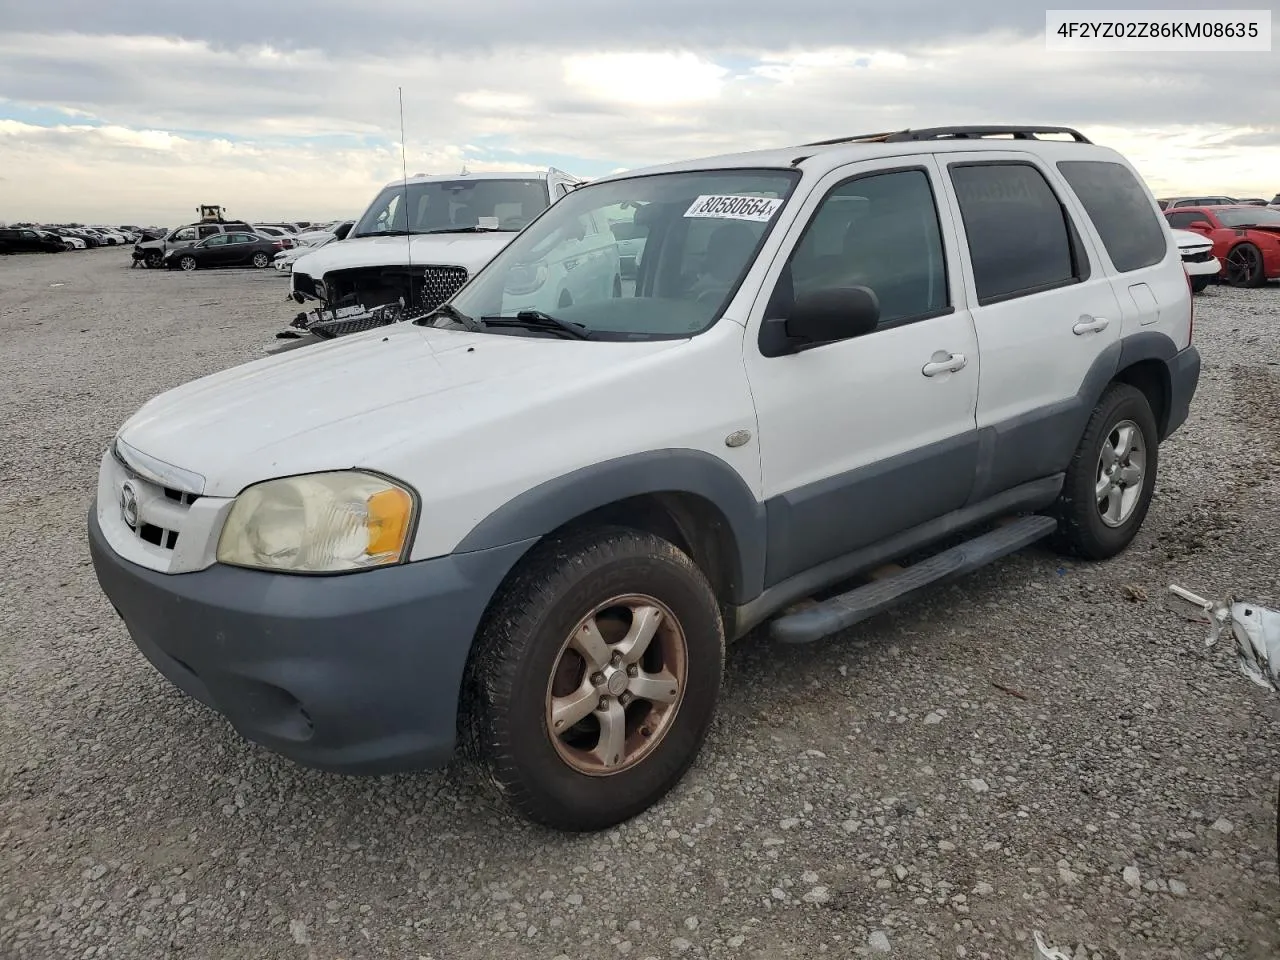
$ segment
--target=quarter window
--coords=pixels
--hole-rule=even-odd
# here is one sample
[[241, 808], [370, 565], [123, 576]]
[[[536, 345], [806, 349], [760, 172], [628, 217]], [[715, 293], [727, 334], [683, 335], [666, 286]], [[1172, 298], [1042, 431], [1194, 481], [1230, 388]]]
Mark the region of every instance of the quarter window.
[[955, 188], [971, 257], [979, 304], [985, 304], [1053, 289], [1083, 279], [1083, 255], [1066, 211], [1042, 173], [1028, 162], [952, 164], [949, 171]]
[[1060, 161], [1057, 167], [1083, 205], [1088, 216], [1094, 225], [1115, 268], [1123, 273], [1148, 267], [1163, 261], [1168, 249], [1167, 237], [1142, 186], [1130, 170], [1121, 164], [1109, 161]]
[[827, 289], [864, 285], [874, 291], [880, 304], [880, 327], [889, 327], [943, 312], [950, 306], [944, 250], [936, 205], [928, 175], [923, 170], [901, 170], [858, 177], [835, 188], [827, 195], [809, 223], [784, 272], [770, 313], [786, 316], [789, 284], [797, 298]]

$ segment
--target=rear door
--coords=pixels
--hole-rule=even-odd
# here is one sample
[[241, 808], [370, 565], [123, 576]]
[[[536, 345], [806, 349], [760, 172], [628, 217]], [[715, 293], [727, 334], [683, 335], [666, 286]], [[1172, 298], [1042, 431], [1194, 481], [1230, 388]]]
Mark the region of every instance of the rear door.
[[1054, 165], [1085, 214], [1078, 220], [1082, 229], [1092, 235], [1104, 270], [1110, 275], [1122, 315], [1121, 338], [1153, 325], [1179, 325], [1188, 308], [1186, 280], [1179, 250], [1150, 195], [1131, 168], [1115, 159], [1095, 158], [1087, 159], [1058, 159]]
[[962, 270], [974, 305], [973, 315], [983, 367], [975, 422], [985, 437], [984, 461], [971, 499], [975, 501], [1064, 470], [1079, 439], [1081, 406], [1087, 402], [1081, 393], [1098, 359], [1119, 337], [1123, 312], [1088, 233], [1078, 229], [1079, 209], [1063, 183], [1040, 157], [1020, 150], [941, 154], [949, 198], [957, 209], [962, 240], [970, 254]]

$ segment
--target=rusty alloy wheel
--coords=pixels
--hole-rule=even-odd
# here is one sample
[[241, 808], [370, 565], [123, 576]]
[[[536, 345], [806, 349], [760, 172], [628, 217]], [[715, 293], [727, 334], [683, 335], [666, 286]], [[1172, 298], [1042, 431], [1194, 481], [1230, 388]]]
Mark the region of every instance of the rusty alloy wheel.
[[688, 652], [686, 637], [678, 620], [666, 605], [651, 596], [632, 594], [613, 598], [598, 606], [580, 621], [562, 646], [546, 688], [547, 731], [560, 758], [576, 772], [595, 777], [613, 775], [641, 763], [662, 741], [680, 708], [687, 682]]

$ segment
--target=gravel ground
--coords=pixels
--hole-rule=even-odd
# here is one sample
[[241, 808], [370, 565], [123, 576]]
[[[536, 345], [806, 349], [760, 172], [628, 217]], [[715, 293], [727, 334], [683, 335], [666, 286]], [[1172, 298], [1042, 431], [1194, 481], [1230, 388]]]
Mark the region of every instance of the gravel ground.
[[0, 958], [25, 958], [524, 958], [866, 956], [1032, 958], [1032, 929], [1076, 958], [1275, 958], [1280, 952], [1274, 812], [1280, 757], [1280, 701], [1238, 675], [1227, 648], [1205, 658], [1191, 610], [1166, 596], [1171, 581], [1210, 595], [1232, 593], [1279, 607], [1280, 290], [1211, 289], [1197, 299], [1197, 337], [1206, 365], [1190, 423], [1162, 449], [1160, 488], [1144, 532], [1126, 555], [1106, 565], [1074, 565], [1033, 549], [826, 644], [797, 650], [750, 638], [732, 651], [721, 714], [697, 766], [666, 802], [618, 830], [571, 838], [532, 828], [492, 806], [465, 769], [414, 777], [349, 779], [302, 770], [238, 739], [222, 720], [172, 689], [138, 654], [92, 578], [83, 527], [100, 455], [115, 427], [151, 394], [254, 356], [292, 314], [275, 271], [178, 274], [129, 270], [127, 250], [0, 259], [0, 444]]

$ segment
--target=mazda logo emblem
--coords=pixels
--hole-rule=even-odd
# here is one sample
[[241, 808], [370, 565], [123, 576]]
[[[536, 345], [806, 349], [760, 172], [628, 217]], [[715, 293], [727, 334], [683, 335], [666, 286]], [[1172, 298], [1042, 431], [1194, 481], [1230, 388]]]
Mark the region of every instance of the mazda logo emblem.
[[120, 498], [120, 504], [123, 520], [131, 530], [136, 530], [139, 522], [138, 499], [136, 491], [131, 482], [125, 482], [122, 488]]

